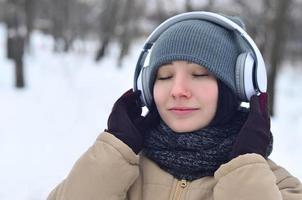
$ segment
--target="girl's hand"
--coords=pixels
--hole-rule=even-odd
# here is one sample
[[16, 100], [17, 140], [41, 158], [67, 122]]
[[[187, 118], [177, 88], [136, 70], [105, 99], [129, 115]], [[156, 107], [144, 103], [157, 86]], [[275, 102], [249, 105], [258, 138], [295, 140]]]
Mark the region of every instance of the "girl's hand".
[[255, 95], [251, 97], [250, 106], [250, 112], [246, 121], [242, 127], [238, 135], [232, 151], [230, 157], [234, 158], [240, 155], [248, 153], [256, 153], [262, 155], [265, 159], [267, 156], [267, 149], [270, 142], [270, 118], [267, 106], [267, 97], [268, 99], [267, 93], [263, 93], [258, 96]]

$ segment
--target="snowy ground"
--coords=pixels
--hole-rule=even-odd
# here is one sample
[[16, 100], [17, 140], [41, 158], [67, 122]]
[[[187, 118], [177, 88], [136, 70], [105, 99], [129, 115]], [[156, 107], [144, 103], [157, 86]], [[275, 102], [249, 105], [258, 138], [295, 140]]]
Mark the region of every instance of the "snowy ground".
[[[25, 62], [26, 68], [26, 79], [27, 85], [26, 89], [16, 90], [13, 86], [14, 69], [12, 63], [5, 58], [5, 30], [0, 23], [0, 170], [0, 200], [40, 200], [45, 199], [50, 190], [67, 175], [74, 162], [94, 141], [97, 136], [106, 126], [106, 120], [113, 103], [120, 94], [132, 86], [132, 81], [135, 63], [143, 41], [137, 42], [135, 50], [126, 58], [122, 69], [116, 68], [117, 47], [113, 48], [108, 56], [100, 63], [93, 63], [93, 55], [96, 45], [92, 43], [78, 43], [77, 50], [70, 54], [53, 54], [52, 49], [52, 39], [35, 32], [32, 43], [31, 54], [26, 56]], [[283, 68], [278, 78], [277, 91], [277, 103], [276, 116], [272, 121], [272, 128], [275, 138], [275, 146], [271, 158], [281, 165], [286, 167], [290, 172], [302, 180], [302, 163], [300, 159], [302, 151], [302, 116], [302, 92], [302, 69], [287, 66]]]

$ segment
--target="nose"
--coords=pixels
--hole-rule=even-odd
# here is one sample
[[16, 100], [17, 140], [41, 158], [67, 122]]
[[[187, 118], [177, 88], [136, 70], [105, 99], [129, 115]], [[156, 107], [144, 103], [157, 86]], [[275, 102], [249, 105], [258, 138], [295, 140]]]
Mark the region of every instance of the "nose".
[[191, 97], [191, 93], [188, 80], [185, 77], [181, 76], [176, 76], [173, 82], [173, 83], [171, 91], [171, 96], [174, 98], [189, 98]]

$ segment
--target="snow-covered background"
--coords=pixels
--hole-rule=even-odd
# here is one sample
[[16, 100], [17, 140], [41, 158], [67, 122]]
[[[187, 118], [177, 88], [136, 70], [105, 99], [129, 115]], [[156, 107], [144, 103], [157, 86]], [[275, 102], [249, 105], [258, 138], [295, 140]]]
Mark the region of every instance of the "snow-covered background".
[[[121, 69], [117, 68], [116, 59], [119, 49], [114, 45], [107, 57], [97, 64], [92, 60], [97, 45], [92, 42], [77, 42], [75, 50], [67, 54], [56, 54], [52, 52], [53, 39], [36, 31], [33, 36], [31, 46], [31, 53], [25, 56], [25, 75], [27, 88], [16, 90], [13, 85], [14, 81], [14, 67], [12, 62], [7, 60], [5, 56], [5, 31], [4, 26], [0, 24], [0, 200], [44, 200], [51, 189], [66, 176], [77, 159], [94, 141], [98, 134], [106, 128], [107, 117], [115, 100], [126, 90], [132, 87], [132, 83], [134, 68], [143, 40], [137, 41], [129, 56], [127, 56]], [[300, 160], [302, 151], [302, 105], [301, 101], [302, 97], [302, 68], [298, 64], [286, 63], [278, 77], [276, 107], [276, 117], [272, 119], [272, 128], [274, 135], [274, 150], [271, 158], [279, 164], [285, 167], [302, 181], [302, 161]]]

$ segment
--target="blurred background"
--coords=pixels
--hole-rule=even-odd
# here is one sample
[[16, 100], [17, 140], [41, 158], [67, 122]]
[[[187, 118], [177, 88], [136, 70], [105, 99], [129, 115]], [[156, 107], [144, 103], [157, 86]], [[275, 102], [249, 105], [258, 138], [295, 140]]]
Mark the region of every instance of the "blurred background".
[[302, 114], [302, 82], [301, 78], [302, 72], [301, 60], [302, 46], [302, 0], [259, 0], [255, 1], [235, 0], [57, 0], [0, 0], [0, 200], [36, 200], [45, 199], [50, 190], [67, 175], [76, 159], [92, 144], [99, 133], [106, 128], [106, 121], [114, 102], [122, 93], [133, 85], [133, 75], [137, 59], [145, 39], [157, 25], [173, 15], [188, 11], [212, 11], [229, 15], [240, 16], [245, 22], [247, 31], [257, 44], [265, 59], [268, 75], [268, 91], [270, 95], [269, 104], [272, 117], [272, 128], [275, 138], [275, 146], [271, 158], [279, 164], [286, 167], [292, 174], [302, 179], [301, 144]]

